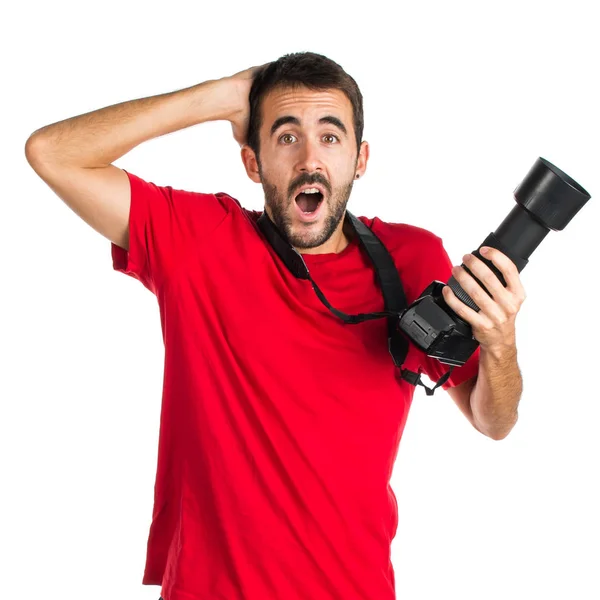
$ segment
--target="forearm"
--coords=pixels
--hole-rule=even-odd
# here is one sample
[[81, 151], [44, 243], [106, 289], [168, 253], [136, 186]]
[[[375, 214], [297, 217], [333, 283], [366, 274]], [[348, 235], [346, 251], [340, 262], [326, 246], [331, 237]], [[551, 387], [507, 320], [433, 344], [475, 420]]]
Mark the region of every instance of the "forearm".
[[202, 122], [227, 118], [230, 110], [229, 99], [233, 102], [235, 94], [224, 93], [223, 87], [227, 85], [223, 80], [211, 80], [182, 90], [120, 103], [77, 116], [43, 127], [32, 134], [27, 142], [26, 153], [45, 163], [82, 167], [102, 167], [110, 164], [143, 142]]
[[522, 391], [522, 379], [517, 360], [516, 345], [512, 344], [499, 350], [488, 350], [482, 347], [480, 352], [479, 369], [476, 383], [470, 395], [470, 402], [474, 421], [480, 431], [495, 440], [503, 439], [513, 429], [518, 417], [518, 406]]

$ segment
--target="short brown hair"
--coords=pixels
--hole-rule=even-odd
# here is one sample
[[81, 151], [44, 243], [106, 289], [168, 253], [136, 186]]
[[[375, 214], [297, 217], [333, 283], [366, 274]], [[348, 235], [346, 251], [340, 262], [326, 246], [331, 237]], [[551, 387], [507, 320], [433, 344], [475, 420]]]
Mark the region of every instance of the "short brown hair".
[[364, 126], [363, 105], [363, 98], [356, 81], [338, 64], [332, 60], [322, 55], [310, 52], [299, 52], [286, 55], [256, 70], [249, 96], [250, 110], [247, 138], [247, 142], [258, 158], [259, 152], [259, 132], [262, 124], [261, 107], [263, 98], [271, 91], [277, 87], [292, 88], [304, 86], [312, 90], [338, 89], [346, 95], [352, 104], [354, 127], [358, 153], [362, 140]]

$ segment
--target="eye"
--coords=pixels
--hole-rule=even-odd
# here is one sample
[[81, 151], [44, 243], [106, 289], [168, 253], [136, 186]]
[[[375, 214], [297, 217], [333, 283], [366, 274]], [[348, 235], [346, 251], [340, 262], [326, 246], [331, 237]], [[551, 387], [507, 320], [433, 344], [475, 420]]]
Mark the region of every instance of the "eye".
[[[292, 138], [296, 137], [291, 134], [285, 134], [280, 137], [280, 141], [283, 140], [285, 139], [283, 138]], [[288, 144], [284, 142], [285, 145], [290, 145]]]
[[326, 134], [326, 135], [322, 137], [327, 138], [332, 138], [339, 142], [339, 138], [335, 135], [331, 134]]

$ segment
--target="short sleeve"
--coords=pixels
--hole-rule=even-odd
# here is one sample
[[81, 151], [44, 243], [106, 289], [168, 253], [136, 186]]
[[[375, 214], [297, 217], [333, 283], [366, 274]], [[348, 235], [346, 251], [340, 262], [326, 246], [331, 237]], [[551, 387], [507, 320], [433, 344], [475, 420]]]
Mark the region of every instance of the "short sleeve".
[[228, 209], [227, 195], [221, 194], [207, 194], [173, 189], [171, 186], [159, 186], [126, 171], [130, 183], [131, 199], [129, 218], [129, 252], [111, 242], [111, 249], [113, 268], [139, 280], [146, 288], [155, 293], [169, 271], [185, 256], [186, 248], [199, 243], [215, 229], [227, 215]]

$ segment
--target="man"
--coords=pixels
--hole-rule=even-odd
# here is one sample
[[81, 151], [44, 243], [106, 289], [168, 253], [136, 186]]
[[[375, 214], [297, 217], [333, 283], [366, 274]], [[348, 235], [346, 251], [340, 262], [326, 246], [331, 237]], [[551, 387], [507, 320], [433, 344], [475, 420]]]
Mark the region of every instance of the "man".
[[[165, 370], [154, 508], [143, 584], [161, 585], [164, 600], [200, 598], [389, 600], [395, 597], [390, 548], [398, 522], [397, 504], [389, 481], [414, 390], [395, 368], [387, 349], [387, 322], [383, 319], [347, 326], [324, 306], [309, 283], [290, 272], [260, 230], [258, 212], [247, 210], [225, 193], [204, 194], [157, 186], [111, 164], [141, 142], [209, 120], [230, 120], [248, 176], [264, 188], [266, 214], [285, 240], [301, 254], [314, 280], [334, 307], [351, 314], [384, 310], [383, 301], [372, 267], [344, 216], [354, 182], [366, 172], [370, 146], [362, 140], [363, 120], [362, 96], [354, 80], [335, 62], [314, 53], [297, 53], [235, 75], [168, 94], [122, 103], [41, 128], [28, 139], [25, 152], [32, 167], [75, 212], [110, 241], [114, 268], [138, 279], [158, 297], [165, 348]], [[409, 304], [434, 279], [447, 281], [452, 273], [482, 310], [474, 313], [444, 287], [445, 302], [471, 325], [481, 348], [443, 386], [475, 428], [493, 439], [504, 439], [516, 422], [522, 383], [516, 358], [514, 321], [525, 295], [515, 266], [494, 248], [487, 254], [508, 281], [505, 289], [484, 263], [470, 254], [463, 261], [491, 292], [490, 298], [463, 268], [453, 268], [439, 238], [425, 229], [360, 217], [384, 243], [397, 266]], [[404, 366], [438, 380], [446, 370], [411, 344]]]

